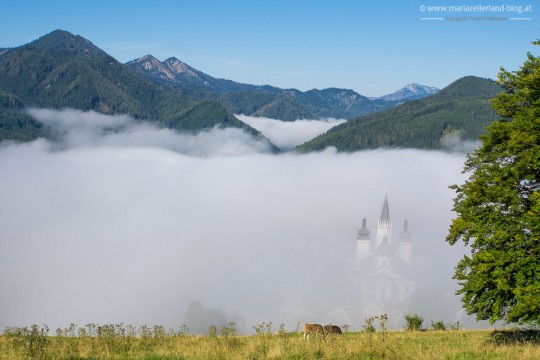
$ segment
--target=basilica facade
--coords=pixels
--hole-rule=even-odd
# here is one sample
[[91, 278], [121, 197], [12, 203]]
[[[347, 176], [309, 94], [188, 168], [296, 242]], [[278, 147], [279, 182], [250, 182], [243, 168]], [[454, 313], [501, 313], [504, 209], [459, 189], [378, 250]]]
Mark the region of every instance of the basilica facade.
[[414, 291], [416, 283], [412, 265], [414, 256], [413, 237], [408, 228], [408, 221], [405, 219], [401, 232], [394, 233], [387, 197], [385, 197], [380, 218], [378, 220], [375, 234], [368, 230], [366, 218], [362, 219], [362, 228], [357, 232], [354, 280], [354, 286], [360, 297], [361, 307], [366, 315], [381, 314], [391, 312], [390, 318], [402, 318]]

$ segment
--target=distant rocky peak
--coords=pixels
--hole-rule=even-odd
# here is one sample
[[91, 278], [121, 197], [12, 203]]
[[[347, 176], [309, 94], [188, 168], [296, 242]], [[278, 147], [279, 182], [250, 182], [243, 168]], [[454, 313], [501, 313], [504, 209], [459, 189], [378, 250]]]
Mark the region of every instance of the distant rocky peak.
[[164, 61], [164, 63], [173, 73], [178, 74], [182, 73], [186, 75], [196, 77], [198, 76], [196, 72], [188, 65], [184, 63], [178, 59], [174, 57], [172, 57]]
[[158, 59], [157, 59], [151, 55], [146, 55], [142, 57], [137, 59], [130, 62], [130, 64], [137, 64], [144, 68], [146, 70], [158, 69], [164, 66], [163, 65]]
[[148, 54], [132, 61], [130, 62], [140, 62], [138, 63], [147, 62], [160, 62], [158, 59], [153, 56], [149, 54]]
[[165, 65], [152, 55], [146, 55], [142, 57], [127, 63], [128, 66], [135, 67], [153, 73], [163, 80], [168, 80], [173, 81], [175, 78], [175, 74]]
[[439, 89], [434, 87], [430, 87], [425, 85], [415, 84], [417, 83], [412, 83], [405, 86], [404, 89], [411, 91], [409, 92], [418, 93], [429, 94], [433, 94], [439, 91]]
[[422, 85], [414, 83], [411, 83], [391, 94], [380, 97], [380, 99], [387, 101], [397, 101], [410, 100], [417, 99], [432, 95], [438, 92], [439, 90], [438, 88]]

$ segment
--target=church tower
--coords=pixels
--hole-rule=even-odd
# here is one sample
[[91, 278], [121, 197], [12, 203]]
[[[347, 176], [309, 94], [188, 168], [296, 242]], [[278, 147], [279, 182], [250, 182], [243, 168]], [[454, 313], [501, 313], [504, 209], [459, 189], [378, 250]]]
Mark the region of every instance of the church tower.
[[370, 231], [367, 229], [365, 217], [362, 221], [362, 228], [357, 232], [356, 245], [356, 258], [358, 263], [362, 259], [367, 257], [367, 256], [371, 255], [370, 242]]
[[385, 198], [382, 211], [381, 216], [378, 222], [377, 235], [377, 242], [376, 247], [378, 248], [383, 242], [385, 238], [388, 243], [388, 245], [392, 245], [392, 223], [390, 217], [387, 196]]
[[397, 250], [397, 256], [407, 263], [407, 264], [411, 265], [412, 255], [412, 243], [411, 238], [412, 236], [408, 229], [408, 222], [406, 219], [404, 222], [404, 226], [403, 230], [399, 234], [399, 240]]

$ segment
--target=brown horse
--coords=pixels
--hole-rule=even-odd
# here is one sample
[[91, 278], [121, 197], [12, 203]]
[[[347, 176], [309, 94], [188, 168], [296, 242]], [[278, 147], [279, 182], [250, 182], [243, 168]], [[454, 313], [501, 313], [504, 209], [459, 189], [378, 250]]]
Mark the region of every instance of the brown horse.
[[310, 334], [320, 334], [323, 338], [325, 334], [323, 327], [319, 324], [315, 324], [305, 323], [304, 326], [304, 334], [302, 338], [307, 339]]
[[325, 336], [329, 334], [343, 335], [341, 328], [339, 326], [328, 324], [330, 325], [325, 325], [323, 328]]

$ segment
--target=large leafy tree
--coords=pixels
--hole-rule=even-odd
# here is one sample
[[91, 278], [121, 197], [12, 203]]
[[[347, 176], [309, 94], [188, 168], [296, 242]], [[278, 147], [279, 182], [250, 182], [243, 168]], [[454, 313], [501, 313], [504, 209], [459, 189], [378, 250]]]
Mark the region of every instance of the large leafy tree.
[[454, 203], [454, 210], [457, 214], [451, 225], [446, 239], [451, 245], [461, 240], [470, 247], [471, 254], [463, 257], [456, 266], [454, 278], [458, 280], [460, 287], [457, 293], [461, 295], [465, 310], [470, 314], [476, 314], [477, 319], [495, 321], [502, 320], [508, 323], [525, 323], [540, 324], [540, 58], [529, 54], [526, 61], [518, 71], [508, 72], [501, 68], [498, 80], [504, 91], [493, 100], [493, 107], [501, 118], [487, 128], [488, 132], [481, 137], [482, 143], [481, 147], [467, 156], [463, 173], [470, 175], [463, 185], [451, 185], [457, 194]]

